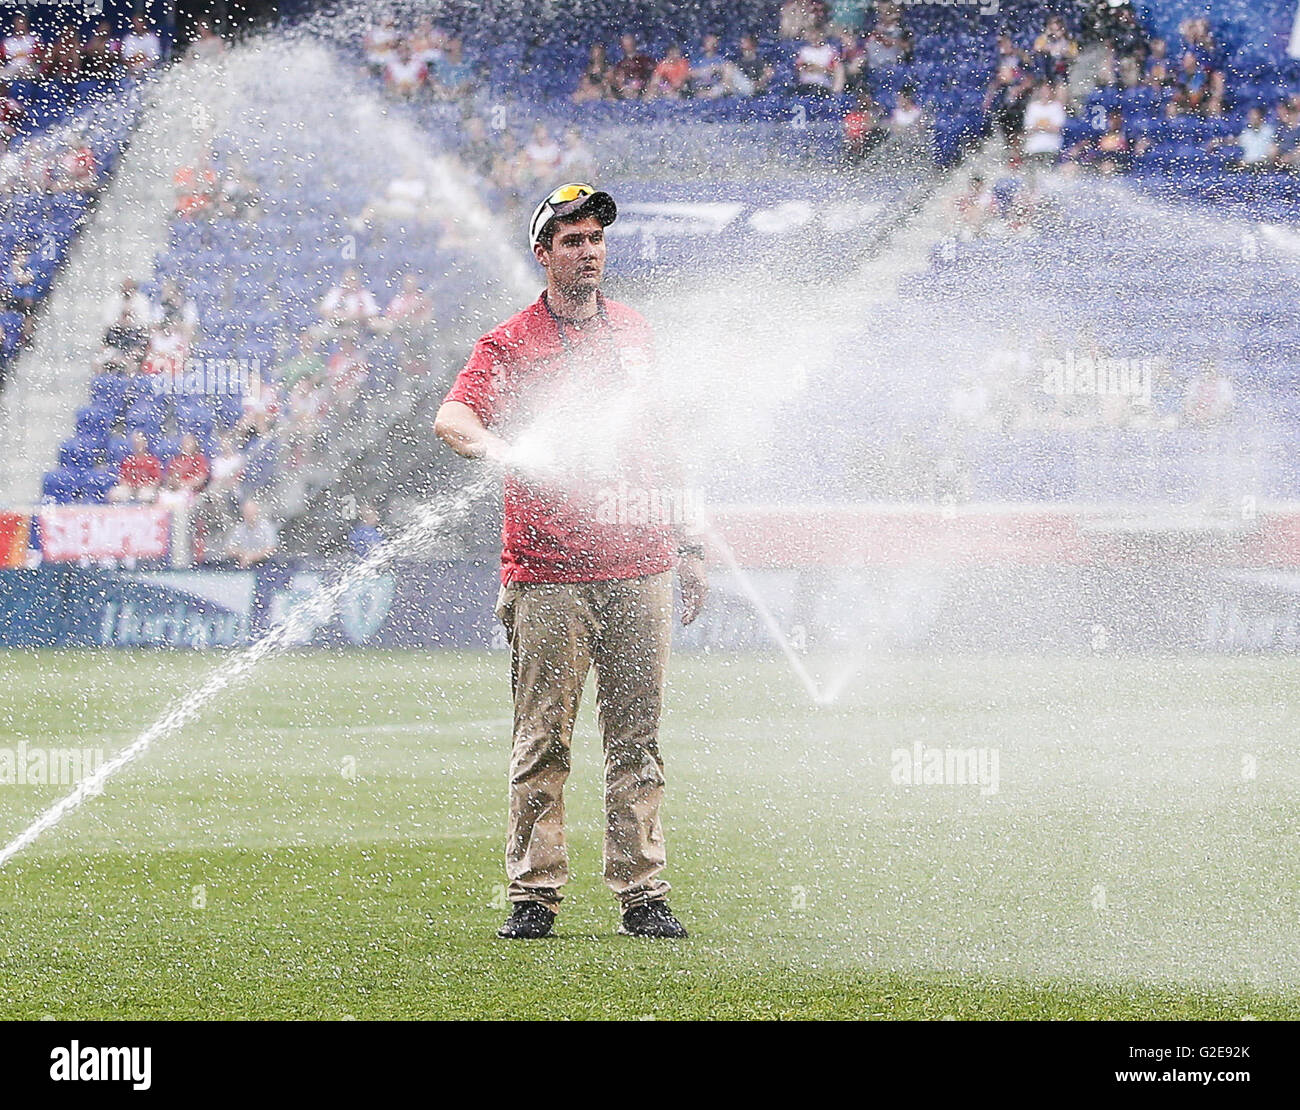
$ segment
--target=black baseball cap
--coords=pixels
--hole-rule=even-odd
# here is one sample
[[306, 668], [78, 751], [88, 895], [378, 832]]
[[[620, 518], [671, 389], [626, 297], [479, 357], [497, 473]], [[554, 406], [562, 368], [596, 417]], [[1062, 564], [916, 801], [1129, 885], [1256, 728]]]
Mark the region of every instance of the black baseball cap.
[[554, 189], [535, 209], [529, 223], [529, 237], [530, 249], [539, 242], [547, 226], [553, 219], [589, 212], [606, 227], [617, 219], [617, 207], [611, 195], [586, 183], [571, 182]]

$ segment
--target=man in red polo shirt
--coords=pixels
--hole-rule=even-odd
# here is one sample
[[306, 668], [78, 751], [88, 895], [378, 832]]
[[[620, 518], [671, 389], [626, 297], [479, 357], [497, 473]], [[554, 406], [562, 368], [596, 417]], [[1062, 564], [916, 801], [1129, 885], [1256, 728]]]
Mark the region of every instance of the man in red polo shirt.
[[135, 501], [150, 502], [155, 500], [162, 477], [162, 468], [159, 459], [150, 452], [145, 434], [137, 430], [131, 437], [131, 453], [122, 459], [119, 468], [119, 482], [110, 490], [109, 500], [115, 503]]
[[208, 460], [201, 450], [196, 435], [187, 432], [182, 438], [181, 450], [167, 465], [164, 476], [167, 480], [175, 476], [182, 488], [196, 495], [208, 482], [210, 471]]
[[703, 546], [693, 535], [690, 514], [668, 510], [670, 490], [682, 491], [671, 445], [671, 424], [654, 398], [652, 332], [641, 314], [600, 294], [606, 254], [604, 230], [618, 215], [610, 195], [578, 182], [555, 189], [535, 210], [529, 227], [530, 244], [548, 279], [540, 299], [481, 338], [438, 412], [434, 432], [461, 455], [499, 465], [506, 471], [501, 587], [496, 608], [511, 644], [514, 721], [506, 863], [513, 911], [497, 935], [518, 940], [549, 934], [568, 874], [563, 802], [573, 726], [586, 673], [594, 666], [605, 760], [605, 879], [622, 907], [621, 934], [658, 937], [687, 935], [667, 905], [668, 883], [660, 877], [666, 858], [659, 810], [665, 785], [657, 738], [672, 626], [674, 567], [681, 579], [685, 624], [694, 620], [708, 595]]

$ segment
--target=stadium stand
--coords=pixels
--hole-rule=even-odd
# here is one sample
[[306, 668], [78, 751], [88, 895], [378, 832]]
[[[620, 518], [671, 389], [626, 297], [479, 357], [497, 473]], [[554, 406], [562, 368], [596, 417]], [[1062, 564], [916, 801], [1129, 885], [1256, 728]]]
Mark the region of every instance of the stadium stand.
[[[1230, 244], [1169, 243], [1170, 232], [1036, 188], [1038, 170], [1061, 161], [1124, 175], [1155, 198], [1185, 197], [1249, 219], [1294, 219], [1297, 196], [1294, 172], [1242, 173], [1234, 145], [1252, 105], [1281, 114], [1300, 85], [1300, 65], [1279, 54], [1286, 4], [1239, 5], [1208, 30], [1171, 5], [1157, 19], [1114, 23], [1112, 13], [1065, 3], [1003, 2], [994, 13], [948, 5], [879, 5], [856, 26], [819, 25], [818, 6], [712, 0], [686, 8], [643, 1], [628, 5], [509, 4], [509, 18], [495, 18], [495, 5], [444, 4], [437, 21], [379, 21], [334, 44], [441, 147], [454, 149], [503, 211], [519, 207], [541, 181], [622, 167], [627, 196], [676, 168], [663, 160], [636, 166], [650, 136], [683, 162], [726, 150], [786, 168], [840, 163], [847, 115], [864, 110], [895, 136], [918, 114], [933, 165], [950, 168], [979, 140], [1002, 131], [1009, 140], [1011, 167], [967, 198], [968, 221], [936, 248], [929, 271], [903, 285], [900, 300], [873, 320], [872, 344], [905, 347], [907, 328], [941, 304], [957, 331], [976, 331], [990, 290], [1026, 290], [1047, 272], [1053, 287], [1022, 328], [1033, 343], [1080, 348], [1120, 332], [1144, 349], [1178, 354], [1156, 379], [1149, 412], [1051, 407], [1019, 386], [942, 377], [925, 399], [908, 399], [929, 470], [916, 490], [900, 485], [885, 456], [918, 445], [883, 440], [862, 450], [859, 428], [901, 426], [878, 393], [865, 395], [826, 452], [840, 478], [793, 496], [1120, 500], [1177, 499], [1213, 486], [1295, 496], [1295, 474], [1281, 459], [1293, 420], [1291, 339], [1271, 314], [1297, 276], [1283, 260], [1265, 267]], [[160, 394], [130, 365], [106, 363], [44, 483], [43, 496], [56, 503], [109, 501], [132, 433], [140, 430], [164, 467], [191, 433], [209, 464], [228, 451], [240, 478], [213, 522], [229, 522], [240, 498], [267, 495], [291, 515], [409, 416], [409, 392], [435, 397], [454, 348], [424, 336], [419, 352], [381, 327], [323, 320], [320, 304], [345, 278], [336, 243], [354, 237], [376, 309], [421, 292], [439, 329], [459, 311], [458, 290], [491, 281], [474, 250], [443, 224], [436, 235], [403, 236], [402, 224], [426, 203], [397, 166], [389, 189], [376, 196], [374, 169], [327, 150], [308, 178], [286, 187], [271, 152], [223, 145], [187, 178], [199, 208], [241, 207], [249, 197], [205, 200], [204, 181], [248, 180], [257, 211], [178, 211], [168, 247], [140, 292], [156, 307], [166, 282], [178, 283], [201, 319], [186, 353], [192, 364], [251, 367], [260, 397]], [[655, 64], [680, 43], [686, 68], [674, 89], [645, 98], [599, 74], [622, 57], [626, 32]], [[1073, 110], [1045, 157], [1020, 145], [1024, 105], [1048, 81], [1048, 100]], [[10, 83], [28, 118], [58, 123], [73, 110], [64, 85]], [[735, 64], [743, 36], [754, 35], [751, 84], [700, 67], [717, 35], [717, 57]], [[800, 87], [808, 42], [819, 50], [826, 34], [828, 88]], [[119, 114], [110, 126], [89, 125], [106, 168], [125, 127]], [[75, 224], [77, 196], [50, 199], [49, 227]], [[862, 193], [888, 199], [888, 158], [873, 167]], [[1165, 37], [1170, 72], [1156, 74], [1150, 41]], [[7, 249], [32, 236], [30, 228], [6, 223]], [[0, 319], [7, 347], [22, 333], [13, 315]], [[1112, 264], [1123, 274], [1102, 291], [1094, 275]], [[1188, 276], [1207, 272], [1223, 287], [1218, 294]], [[298, 356], [317, 369], [287, 370]], [[809, 397], [807, 418], [825, 417]]]

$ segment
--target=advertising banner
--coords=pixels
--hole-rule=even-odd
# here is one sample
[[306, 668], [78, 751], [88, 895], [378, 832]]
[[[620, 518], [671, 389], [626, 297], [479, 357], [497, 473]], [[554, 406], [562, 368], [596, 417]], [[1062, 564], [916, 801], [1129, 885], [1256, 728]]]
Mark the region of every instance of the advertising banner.
[[170, 550], [170, 513], [165, 509], [149, 506], [52, 506], [41, 509], [37, 515], [42, 558], [48, 562], [67, 562], [133, 559], [137, 560], [166, 559]]

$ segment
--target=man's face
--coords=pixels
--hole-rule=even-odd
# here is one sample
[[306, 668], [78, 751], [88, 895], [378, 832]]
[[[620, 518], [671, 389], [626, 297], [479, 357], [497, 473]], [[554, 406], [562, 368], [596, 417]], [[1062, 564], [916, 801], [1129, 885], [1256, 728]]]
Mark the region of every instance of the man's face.
[[555, 226], [550, 251], [538, 243], [535, 254], [557, 287], [570, 295], [586, 295], [597, 289], [603, 276], [606, 254], [604, 227], [596, 217], [589, 216], [573, 222], [559, 223]]

